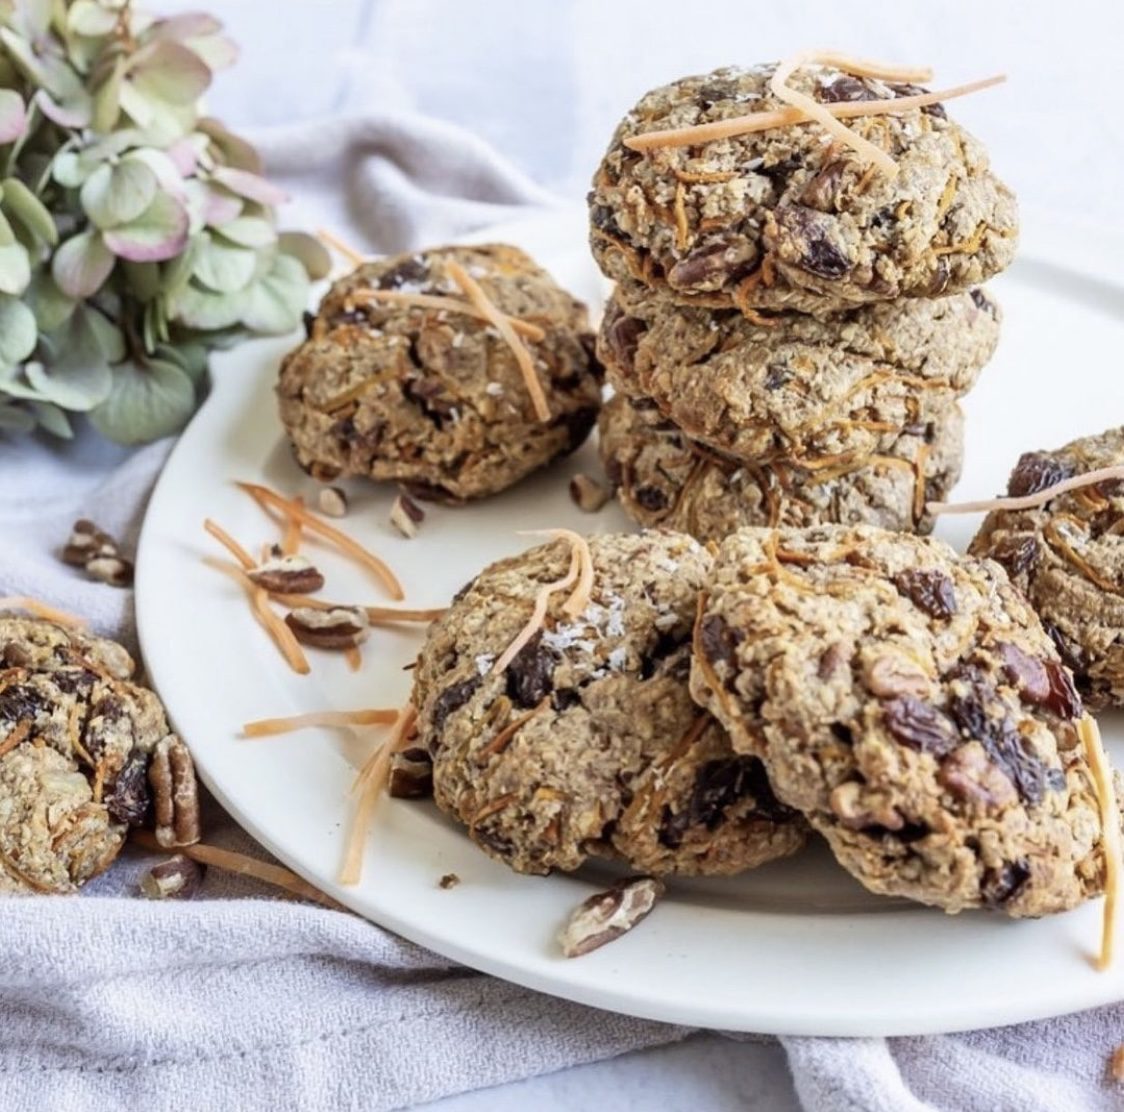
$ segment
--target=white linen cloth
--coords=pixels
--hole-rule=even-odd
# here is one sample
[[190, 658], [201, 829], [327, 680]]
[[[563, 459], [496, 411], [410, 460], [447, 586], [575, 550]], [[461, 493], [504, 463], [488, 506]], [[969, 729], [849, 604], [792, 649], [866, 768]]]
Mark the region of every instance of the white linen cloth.
[[[398, 1108], [451, 1095], [444, 1108], [724, 1108], [846, 1110], [994, 1109], [1029, 1112], [1120, 1107], [1121, 1094], [1104, 1074], [1108, 1055], [1124, 1038], [1124, 1006], [996, 1031], [936, 1038], [725, 1040], [570, 1005], [466, 971], [349, 915], [287, 901], [253, 884], [210, 871], [200, 900], [165, 906], [129, 898], [150, 858], [130, 852], [80, 899], [27, 898], [0, 902], [0, 1108]], [[270, 130], [257, 136], [274, 175], [301, 199], [301, 214], [373, 250], [437, 241], [553, 201], [551, 195], [473, 134], [416, 112], [419, 106], [466, 118], [479, 106], [477, 128], [534, 164], [529, 136], [551, 129], [562, 86], [550, 65], [569, 64], [575, 116], [553, 140], [556, 162], [536, 174], [573, 194], [623, 102], [630, 76], [617, 67], [597, 92], [588, 58], [612, 65], [608, 43], [628, 29], [650, 40], [660, 21], [679, 38], [664, 43], [662, 59], [638, 52], [639, 87], [691, 67], [674, 57], [702, 57], [701, 39], [660, 5], [561, 3], [536, 33], [531, 4], [444, 4], [418, 0], [410, 4], [338, 3], [330, 26], [321, 19], [326, 5], [241, 3], [224, 12], [248, 49], [242, 95], [268, 122], [296, 118], [284, 86], [252, 85], [301, 64], [302, 93], [333, 118]], [[0, 440], [0, 593], [33, 594], [89, 616], [100, 631], [132, 641], [131, 593], [89, 583], [54, 558], [76, 516], [89, 516], [132, 548], [149, 491], [170, 446], [167, 442], [129, 453], [82, 435], [73, 444]], [[474, 71], [487, 91], [474, 100], [461, 85], [440, 90], [434, 72], [447, 77], [472, 22], [497, 52]], [[570, 1071], [553, 1080], [471, 1095], [473, 1090], [661, 1044], [674, 1048], [623, 1060], [609, 1072]], [[823, 39], [825, 32], [792, 32], [780, 45], [777, 25], [755, 8], [753, 58]], [[1082, 195], [1087, 217], [1122, 186], [1118, 156]], [[213, 805], [206, 820], [208, 841], [253, 852], [246, 837]], [[834, 41], [910, 60], [899, 42], [844, 35], [832, 24]], [[998, 19], [988, 6], [934, 5], [943, 21]], [[412, 98], [392, 78], [424, 58], [430, 66]], [[736, 8], [708, 4], [711, 29], [727, 40]], [[310, 47], [320, 31], [322, 47], [288, 63], [275, 54], [284, 40]], [[919, 9], [909, 41], [923, 41], [937, 15]], [[1056, 142], [1066, 145], [1085, 124], [1076, 110]], [[1034, 195], [1041, 202], [1060, 188], [1056, 173]], [[564, 34], [590, 50], [565, 58]], [[1089, 47], [1102, 50], [1120, 37], [1104, 31]], [[979, 34], [956, 38], [978, 55]], [[578, 34], [599, 19], [599, 35]]]

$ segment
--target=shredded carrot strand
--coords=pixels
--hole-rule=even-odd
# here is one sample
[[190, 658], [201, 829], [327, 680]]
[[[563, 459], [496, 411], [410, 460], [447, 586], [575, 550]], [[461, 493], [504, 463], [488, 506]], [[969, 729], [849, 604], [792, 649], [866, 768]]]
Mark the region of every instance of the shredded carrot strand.
[[[802, 111], [808, 119], [818, 123], [840, 142], [847, 146], [868, 163], [875, 166], [891, 179], [898, 174], [898, 165], [887, 153], [843, 124], [813, 98], [788, 86], [787, 81], [801, 66], [808, 64], [832, 65], [844, 71], [861, 76], [881, 77], [888, 73], [926, 74], [918, 80], [928, 80], [931, 75], [928, 70], [907, 71], [872, 63], [866, 63], [828, 52], [809, 51], [800, 53], [779, 63], [770, 80], [770, 89], [778, 99]], [[895, 80], [914, 80], [913, 76], [904, 77], [894, 76]]]
[[[448, 608], [412, 609], [374, 606], [358, 607], [363, 610], [371, 623], [427, 623], [440, 618]], [[323, 610], [336, 609], [353, 609], [352, 604], [330, 602], [313, 596], [282, 593], [276, 593], [271, 596], [278, 602], [291, 608], [306, 607]]]
[[536, 595], [531, 615], [528, 621], [495, 662], [492, 669], [493, 674], [501, 674], [531, 639], [541, 626], [545, 617], [550, 596], [555, 592], [566, 588], [573, 584], [578, 575], [581, 565], [581, 557], [577, 547], [571, 546], [569, 570], [563, 577], [542, 585]]
[[[300, 522], [294, 515], [287, 519], [281, 543], [282, 554], [289, 556], [297, 554], [300, 548], [302, 536], [302, 527]], [[299, 496], [293, 499], [294, 505], [304, 507], [304, 500]]]
[[338, 878], [339, 884], [352, 885], [357, 884], [361, 876], [364, 847], [379, 797], [389, 777], [391, 758], [409, 736], [418, 718], [413, 704], [407, 704], [396, 716], [392, 732], [375, 750], [357, 776], [353, 790], [359, 792]]
[[257, 565], [246, 549], [241, 546], [236, 540], [212, 519], [208, 518], [204, 522], [204, 529], [222, 544], [236, 559], [244, 570], [250, 570]]
[[88, 624], [86, 620], [82, 618], [27, 596], [8, 596], [0, 598], [0, 610], [11, 609], [25, 611], [37, 617], [52, 621], [60, 625], [77, 628], [83, 628]]
[[326, 245], [341, 255], [356, 267], [360, 266], [367, 262], [367, 258], [354, 248], [326, 229], [321, 228], [317, 230], [317, 237]]
[[532, 536], [543, 536], [566, 541], [571, 547], [572, 552], [576, 552], [579, 560], [579, 573], [577, 585], [563, 606], [563, 613], [570, 618], [576, 617], [583, 612], [589, 603], [594, 577], [594, 570], [592, 556], [585, 538], [572, 530], [564, 529], [522, 531], [519, 535]]
[[1112, 961], [1114, 948], [1115, 920], [1122, 856], [1120, 821], [1115, 795], [1112, 771], [1104, 751], [1099, 729], [1094, 719], [1086, 713], [1077, 725], [1095, 788], [1102, 827], [1102, 843], [1105, 860], [1105, 900], [1102, 930], [1101, 951], [1096, 963], [1098, 970], [1107, 969]]
[[345, 650], [344, 657], [351, 672], [357, 672], [361, 670], [362, 666], [362, 655], [359, 646], [351, 646]]
[[[490, 318], [472, 303], [441, 295], [424, 294], [390, 290], [363, 289], [352, 292], [349, 296], [356, 305], [371, 301], [401, 304], [466, 315], [479, 320], [490, 322]], [[531, 322], [504, 314], [514, 331], [532, 341], [541, 343], [546, 334], [544, 329]]]
[[1062, 494], [1104, 481], [1124, 480], [1124, 465], [1113, 465], [1066, 478], [1037, 492], [1024, 496], [1000, 498], [955, 504], [935, 501], [927, 503], [930, 514], [962, 514], [994, 511], [1015, 511], [1036, 508]]
[[231, 564], [207, 557], [203, 559], [205, 563], [231, 577], [242, 586], [250, 600], [255, 614], [294, 671], [302, 675], [310, 673], [310, 667], [304, 652], [289, 627], [270, 607], [268, 593], [249, 579], [243, 570]]
[[264, 510], [275, 509], [287, 518], [296, 517], [303, 527], [331, 541], [342, 551], [373, 572], [387, 589], [392, 598], [400, 600], [405, 596], [400, 583], [387, 564], [345, 533], [317, 517], [304, 507], [259, 484], [237, 481], [237, 486], [250, 495]]
[[[811, 122], [803, 111], [793, 107], [751, 113], [700, 125], [641, 133], [624, 139], [624, 145], [637, 151], [695, 145], [757, 132]], [[879, 100], [823, 104], [823, 108], [836, 119], [899, 114], [968, 95], [1006, 82], [1006, 75], [996, 75], [985, 79], [928, 93]]]
[[398, 711], [391, 709], [372, 708], [352, 711], [326, 711], [310, 712], [294, 716], [263, 719], [247, 723], [243, 727], [243, 735], [248, 738], [275, 736], [308, 728], [323, 727], [330, 728], [356, 726], [393, 724], [398, 716]]
[[446, 270], [462, 289], [466, 296], [500, 333], [511, 349], [518, 365], [538, 420], [543, 423], [550, 419], [549, 405], [538, 379], [531, 354], [515, 332], [508, 319], [491, 301], [477, 282], [454, 260], [447, 260]]

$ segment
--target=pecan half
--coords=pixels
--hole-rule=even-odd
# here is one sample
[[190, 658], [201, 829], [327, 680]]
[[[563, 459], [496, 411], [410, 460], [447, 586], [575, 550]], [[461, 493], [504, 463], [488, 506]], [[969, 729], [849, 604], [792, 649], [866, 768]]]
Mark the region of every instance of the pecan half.
[[358, 608], [341, 607], [321, 610], [308, 607], [297, 607], [284, 618], [286, 623], [300, 642], [317, 648], [343, 650], [357, 646], [367, 639], [369, 632], [369, 623], [365, 612]]
[[294, 594], [309, 594], [320, 590], [325, 582], [322, 573], [306, 558], [298, 554], [290, 555], [273, 554], [261, 564], [247, 572], [247, 576], [256, 584], [271, 593]]
[[648, 876], [634, 876], [620, 881], [609, 889], [591, 896], [577, 907], [560, 933], [559, 940], [564, 956], [571, 958], [589, 953], [617, 939], [632, 929], [647, 917], [666, 888], [660, 879]]
[[153, 794], [154, 832], [158, 843], [165, 847], [194, 844], [201, 837], [198, 790], [194, 767], [189, 751], [180, 739], [174, 735], [167, 735], [154, 747], [147, 775]]

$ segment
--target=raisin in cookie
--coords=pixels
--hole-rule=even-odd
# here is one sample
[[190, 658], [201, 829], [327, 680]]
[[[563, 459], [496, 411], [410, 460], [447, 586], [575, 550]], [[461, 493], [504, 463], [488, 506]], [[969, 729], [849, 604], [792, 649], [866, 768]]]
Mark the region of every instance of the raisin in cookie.
[[[281, 416], [300, 465], [316, 477], [361, 476], [403, 483], [419, 496], [455, 501], [495, 494], [579, 446], [590, 431], [600, 405], [600, 369], [594, 357], [586, 308], [563, 290], [525, 254], [512, 246], [442, 247], [365, 264], [333, 286], [309, 326], [309, 338], [283, 360], [278, 388]], [[449, 261], [458, 262], [501, 312], [540, 329], [539, 339], [523, 338], [549, 408], [549, 420], [539, 421], [512, 348], [487, 321], [448, 306], [370, 299], [372, 290], [406, 296], [437, 297], [469, 307], [469, 302], [447, 270]]]
[[468, 827], [469, 834], [486, 852], [523, 873], [578, 869], [590, 855], [615, 857], [646, 873], [728, 874], [794, 852], [805, 839], [803, 820], [775, 800], [757, 758], [734, 754], [721, 727], [693, 704], [687, 686], [691, 631], [697, 597], [711, 564], [710, 556], [693, 539], [668, 532], [590, 537], [594, 576], [590, 601], [576, 618], [562, 613], [568, 589], [551, 594], [544, 626], [499, 675], [493, 665], [524, 626], [541, 586], [564, 576], [572, 558], [565, 542], [549, 543], [486, 568], [431, 628], [415, 672], [419, 741], [432, 755], [434, 795], [439, 806]]
[[188, 751], [170, 731], [158, 697], [134, 681], [135, 667], [127, 652], [115, 643], [38, 619], [0, 612], [0, 848], [0, 890], [68, 892], [108, 866], [122, 845], [129, 827], [155, 824], [159, 841], [169, 846], [198, 840], [198, 806], [194, 773]]
[[676, 306], [632, 283], [621, 284], [606, 310], [597, 346], [612, 385], [623, 394], [654, 399], [663, 413], [691, 437], [732, 456], [759, 462], [774, 458], [844, 464], [889, 449], [905, 427], [921, 427], [971, 388], [996, 347], [1000, 318], [994, 302], [980, 291], [936, 300], [871, 306], [824, 321], [789, 313], [769, 327], [758, 326], [737, 313]]
[[[811, 122], [685, 146], [633, 151], [623, 141], [644, 132], [680, 128], [782, 106], [768, 88], [774, 65], [726, 69], [677, 81], [647, 93], [618, 126], [589, 193], [592, 250], [603, 272], [614, 280], [637, 279], [682, 301], [693, 300], [710, 306], [828, 313], [864, 302], [935, 296], [969, 289], [1005, 269], [1015, 254], [1018, 211], [1011, 191], [990, 171], [984, 146], [946, 116], [941, 105], [849, 121], [849, 126], [882, 147], [899, 163], [894, 179], [874, 170]], [[824, 66], [805, 66], [790, 79], [790, 86], [822, 102], [880, 99], [913, 93], [917, 89], [854, 77]]]
[[1096, 793], [1075, 728], [1083, 709], [1069, 672], [1025, 599], [993, 561], [959, 557], [943, 542], [866, 527], [827, 526], [806, 531], [749, 529], [729, 537], [718, 554], [696, 630], [691, 692], [727, 726], [735, 750], [762, 756], [778, 798], [803, 812], [845, 868], [874, 892], [907, 897], [952, 911], [990, 906], [1021, 918], [1068, 909], [1103, 891], [1103, 855]]
[[720, 540], [737, 529], [749, 526], [780, 525], [798, 527], [827, 523], [870, 524], [893, 530], [929, 532], [933, 521], [924, 508], [927, 501], [944, 499], [959, 477], [963, 446], [963, 416], [956, 405], [926, 423], [903, 432], [883, 454], [862, 464], [814, 472], [776, 462], [759, 464], [733, 459], [691, 440], [661, 414], [655, 404], [618, 395], [606, 403], [599, 419], [599, 450], [607, 474], [626, 513], [641, 526], [679, 529], [701, 540]]
[[[969, 548], [973, 554], [990, 557], [1004, 565], [1014, 583], [1026, 594], [1075, 675], [1079, 689], [1090, 707], [1124, 706], [1124, 480], [1109, 480], [1065, 493], [1031, 510], [991, 512]], [[1056, 451], [1025, 453], [1010, 476], [1007, 493], [1014, 497], [1036, 493], [1066, 478], [1106, 467], [1124, 465], [1124, 426], [1075, 441]]]

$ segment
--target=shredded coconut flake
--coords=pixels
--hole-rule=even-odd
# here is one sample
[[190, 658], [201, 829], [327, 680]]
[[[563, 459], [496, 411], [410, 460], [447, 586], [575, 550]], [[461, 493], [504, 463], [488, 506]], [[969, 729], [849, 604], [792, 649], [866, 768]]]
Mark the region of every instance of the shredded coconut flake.
[[495, 661], [495, 654], [488, 653], [478, 654], [475, 658], [475, 665], [478, 675], [482, 676], [486, 675], [493, 665]]

